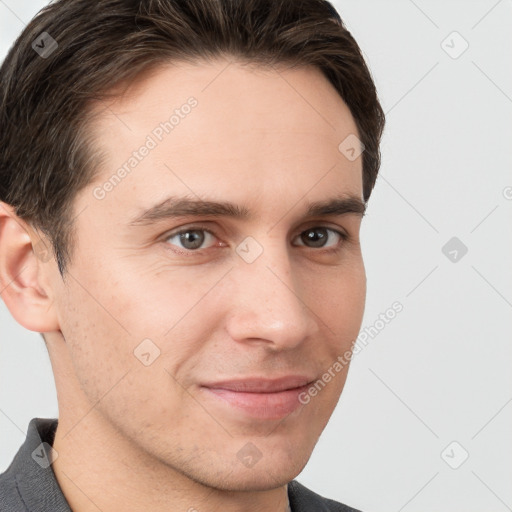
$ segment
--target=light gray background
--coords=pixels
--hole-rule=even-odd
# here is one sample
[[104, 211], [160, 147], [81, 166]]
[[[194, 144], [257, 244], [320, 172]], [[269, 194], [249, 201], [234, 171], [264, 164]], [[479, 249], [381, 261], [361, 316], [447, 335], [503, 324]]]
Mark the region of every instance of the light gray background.
[[[491, 0], [342, 0], [333, 2], [368, 58], [388, 120], [382, 146], [383, 164], [363, 225], [362, 239], [369, 285], [363, 328], [370, 326], [397, 300], [404, 308], [354, 359], [340, 403], [299, 480], [317, 492], [368, 512], [411, 511], [512, 511], [512, 390], [510, 318], [512, 303], [511, 185], [512, 97], [512, 2]], [[5, 469], [25, 437], [26, 427], [32, 417], [57, 417], [58, 411], [50, 363], [40, 336], [18, 326], [0, 300], [0, 472]], [[0, 0], [0, 55], [2, 59], [20, 31], [45, 1]], [[452, 263], [441, 248], [454, 236], [467, 245], [468, 253]], [[458, 464], [466, 451], [470, 456], [457, 470], [449, 466]], [[456, 58], [466, 40], [469, 48]]]

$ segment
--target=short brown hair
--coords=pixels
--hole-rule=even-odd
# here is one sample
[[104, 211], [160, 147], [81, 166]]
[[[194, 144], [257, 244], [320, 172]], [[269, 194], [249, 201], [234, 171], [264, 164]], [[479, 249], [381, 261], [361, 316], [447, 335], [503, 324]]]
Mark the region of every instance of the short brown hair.
[[[107, 98], [115, 86], [130, 83], [140, 74], [166, 62], [179, 60], [193, 62], [227, 56], [258, 65], [289, 64], [293, 66], [314, 66], [323, 72], [349, 107], [364, 145], [363, 162], [363, 195], [366, 202], [374, 186], [380, 165], [379, 146], [385, 119], [370, 72], [357, 44], [330, 3], [325, 0], [58, 0], [41, 10], [23, 31], [11, 48], [0, 69], [0, 200], [13, 206], [17, 215], [48, 236], [62, 277], [72, 256], [74, 229], [72, 207], [77, 193], [91, 182], [97, 174], [99, 161], [91, 136], [86, 129], [90, 123], [92, 102]], [[42, 32], [49, 34], [59, 45], [43, 59], [33, 45], [40, 40]]]

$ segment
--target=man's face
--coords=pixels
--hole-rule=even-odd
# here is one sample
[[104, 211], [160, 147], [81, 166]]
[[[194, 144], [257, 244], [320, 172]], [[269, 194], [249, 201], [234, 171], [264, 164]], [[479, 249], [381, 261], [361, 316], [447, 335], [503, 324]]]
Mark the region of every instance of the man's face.
[[[362, 201], [362, 158], [348, 159], [337, 146], [358, 131], [349, 110], [330, 83], [316, 69], [266, 70], [220, 61], [208, 64], [163, 67], [106, 108], [92, 126], [100, 148], [107, 155], [97, 179], [78, 194], [74, 207], [77, 229], [75, 252], [64, 284], [54, 277], [55, 301], [65, 348], [56, 372], [78, 382], [82, 393], [60, 402], [60, 417], [75, 425], [93, 403], [96, 417], [130, 441], [130, 448], [203, 484], [224, 489], [262, 489], [282, 485], [296, 476], [305, 465], [338, 400], [346, 378], [347, 366], [333, 373], [333, 363], [349, 349], [361, 326], [365, 296], [365, 274], [359, 241], [360, 213], [308, 214], [309, 206], [350, 197]], [[195, 201], [230, 203], [247, 215], [236, 216], [194, 208], [174, 216], [149, 215], [144, 221], [129, 223], [170, 196]], [[304, 394], [331, 367], [331, 376], [314, 397]], [[166, 123], [178, 108], [172, 129]], [[306, 384], [302, 389], [276, 392]]]

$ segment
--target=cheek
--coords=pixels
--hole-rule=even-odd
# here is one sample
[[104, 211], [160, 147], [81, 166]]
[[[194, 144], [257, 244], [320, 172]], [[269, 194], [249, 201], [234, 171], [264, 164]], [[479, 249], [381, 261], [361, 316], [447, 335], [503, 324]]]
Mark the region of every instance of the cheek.
[[89, 294], [80, 286], [75, 287], [69, 295], [66, 314], [66, 332], [70, 342], [71, 353], [77, 376], [83, 385], [87, 387], [89, 398], [97, 399], [126, 373], [130, 373], [123, 382], [132, 403], [159, 393], [168, 392], [170, 397], [181, 394], [181, 387], [173, 381], [171, 375], [179, 375], [181, 385], [188, 386], [187, 372], [201, 356], [201, 350], [221, 320], [217, 302], [212, 301], [208, 292], [223, 273], [217, 272], [205, 273], [191, 281], [190, 274], [176, 269], [156, 275], [148, 271], [140, 273], [120, 264], [110, 269], [109, 285], [102, 285], [104, 279], [97, 275], [85, 282]]
[[[192, 357], [192, 351], [197, 351], [190, 336], [190, 325], [183, 319], [167, 337], [160, 336], [163, 323], [168, 330], [167, 323], [161, 317], [158, 325], [146, 326], [146, 314], [151, 316], [151, 311], [138, 306], [139, 300], [124, 287], [120, 292], [118, 284], [106, 293], [104, 289], [95, 289], [91, 282], [83, 281], [84, 288], [77, 286], [67, 292], [63, 307], [63, 322], [61, 329], [67, 345], [66, 357], [69, 357], [69, 369], [88, 402], [87, 409], [92, 403], [106, 417], [113, 418], [115, 423], [131, 417], [126, 433], [134, 437], [140, 429], [153, 423], [156, 428], [169, 426], [180, 410], [180, 421], [185, 421], [191, 415], [195, 405], [188, 396], [181, 383], [173, 378], [176, 368]], [[137, 321], [145, 325], [137, 328]]]
[[103, 394], [115, 384], [130, 367], [133, 357], [131, 348], [132, 340], [129, 333], [123, 328], [122, 320], [114, 309], [112, 304], [89, 283], [82, 281], [81, 285], [73, 286], [67, 291], [65, 303], [62, 307], [61, 331], [66, 343], [66, 356], [70, 358], [72, 369], [82, 389], [87, 395], [90, 401], [94, 402], [100, 399]]
[[349, 266], [341, 266], [337, 269], [317, 279], [309, 285], [309, 299], [314, 306], [314, 310], [332, 330], [338, 333], [352, 333], [359, 331], [364, 311], [366, 296], [366, 276], [362, 259]]
[[161, 340], [170, 338], [186, 324], [197, 318], [204, 307], [204, 300], [210, 291], [222, 277], [226, 270], [207, 265], [194, 267], [165, 265], [159, 260], [157, 264], [148, 265], [127, 259], [126, 263], [116, 266], [108, 288], [110, 293], [107, 299], [111, 304], [112, 312], [120, 319], [133, 338], [141, 340], [152, 336]]

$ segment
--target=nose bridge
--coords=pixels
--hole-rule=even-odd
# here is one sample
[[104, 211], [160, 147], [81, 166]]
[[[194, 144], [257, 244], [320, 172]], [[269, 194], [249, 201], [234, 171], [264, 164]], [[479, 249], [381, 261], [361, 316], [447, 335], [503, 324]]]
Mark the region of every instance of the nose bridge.
[[[286, 246], [275, 242], [266, 244], [264, 249], [260, 246], [260, 254], [250, 262], [242, 254], [231, 274], [231, 278], [235, 284], [232, 299], [232, 308], [228, 324], [228, 329], [233, 339], [239, 341], [259, 339], [283, 348], [296, 346], [309, 336], [313, 335], [318, 329], [318, 319], [308, 307], [307, 298], [300, 295], [302, 291], [296, 287], [297, 276], [296, 271], [292, 266]], [[248, 246], [242, 246], [242, 250], [255, 251], [254, 242], [248, 241]]]

